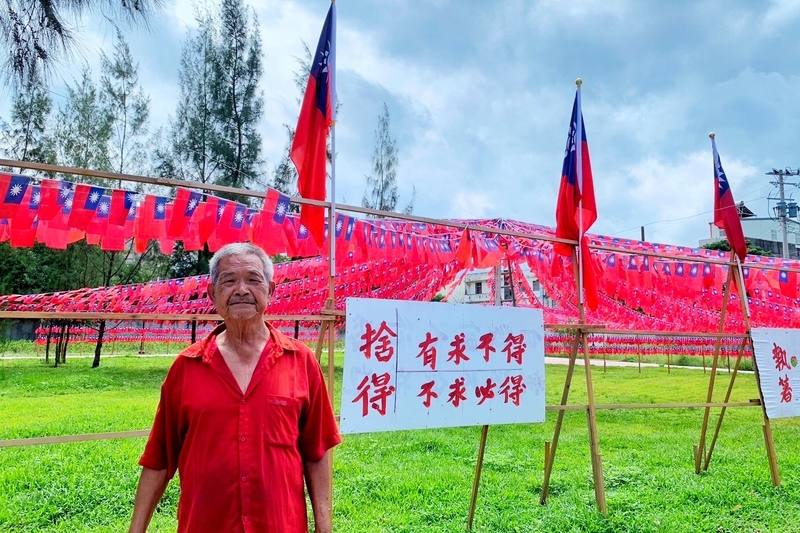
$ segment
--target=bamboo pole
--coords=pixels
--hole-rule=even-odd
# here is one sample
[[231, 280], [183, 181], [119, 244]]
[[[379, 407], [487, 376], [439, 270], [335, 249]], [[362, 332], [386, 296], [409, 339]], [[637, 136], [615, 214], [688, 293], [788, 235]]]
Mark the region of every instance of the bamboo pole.
[[[602, 467], [602, 459], [600, 453], [593, 386], [587, 339], [588, 334], [585, 330], [577, 329], [576, 336], [575, 357], [577, 357], [577, 349], [581, 346], [583, 353], [584, 367], [587, 389], [587, 403], [585, 407], [589, 431], [589, 439], [593, 478], [593, 483], [597, 507], [601, 514], [607, 514], [607, 510]], [[585, 322], [585, 309], [582, 298], [581, 267], [578, 251], [573, 250], [573, 257], [574, 272], [576, 279], [576, 287], [578, 294], [577, 304], [581, 323]], [[550, 451], [550, 458], [545, 461], [547, 481], [547, 486], [543, 483], [542, 495], [539, 503], [545, 503], [547, 496], [546, 492], [549, 488], [549, 477], [554, 461], [555, 448], [557, 444], [557, 433], [554, 433], [554, 441]], [[565, 381], [565, 386], [562, 396], [562, 400], [565, 404], [569, 391], [569, 384]], [[560, 424], [557, 420], [557, 428], [560, 433]], [[568, 376], [571, 381], [571, 374], [568, 369]], [[571, 358], [571, 368], [575, 361]]]
[[587, 400], [588, 404], [586, 410], [589, 433], [593, 475], [595, 496], [599, 511], [605, 516], [607, 513], [602, 465], [602, 459], [600, 454], [599, 439], [596, 418], [596, 410], [595, 406], [591, 367], [586, 339], [586, 334], [584, 333], [581, 340], [583, 347], [585, 371], [587, 391]]
[[[544, 475], [540, 500], [540, 504], [543, 505], [547, 502], [549, 491], [549, 487], [553, 464], [558, 445], [565, 410], [561, 409], [558, 413], [553, 435], [552, 444], [548, 441], [545, 442], [545, 451], [546, 449]], [[569, 395], [580, 340], [579, 339], [580, 333], [576, 332], [574, 341], [570, 351], [569, 362], [561, 398], [560, 406], [565, 407], [567, 403]]]
[[[720, 411], [709, 448], [706, 454], [702, 470], [707, 471], [709, 466], [720, 431], [721, 427], [726, 411], [727, 406], [723, 406]], [[730, 399], [735, 379], [739, 369], [741, 360], [747, 343], [747, 339], [742, 339], [737, 355], [732, 374], [730, 378], [723, 403], [727, 404]]]
[[[695, 465], [695, 473], [700, 474], [706, 450], [706, 436], [711, 408], [707, 407], [704, 411], [699, 444], [698, 443], [694, 459]], [[720, 318], [718, 326], [718, 333], [723, 333], [727, 314], [727, 310], [731, 288], [731, 283], [735, 276], [734, 272], [733, 263], [728, 267], [728, 275], [724, 286], [722, 302], [722, 308], [720, 312]], [[706, 402], [708, 403], [712, 402], [719, 355], [721, 346], [721, 337], [715, 341], [711, 373], [707, 389]], [[731, 263], [735, 257], [735, 252], [731, 252]], [[705, 353], [703, 355], [704, 372], [705, 374]]]
[[489, 426], [484, 424], [482, 427], [474, 476], [467, 522], [467, 529], [471, 531], [473, 526], [473, 522], [477, 501], [483, 464]]
[[[7, 159], [0, 159], [0, 166], [23, 169], [38, 170], [42, 172], [77, 175], [96, 178], [169, 187], [181, 187], [201, 190], [210, 192], [227, 193], [256, 198], [265, 198], [266, 192], [194, 181], [109, 172], [77, 167]], [[446, 220], [441, 220], [395, 212], [376, 210], [348, 204], [337, 204], [337, 210], [387, 218], [432, 224], [464, 230], [491, 233], [547, 242], [557, 242], [575, 246], [578, 242], [567, 239], [557, 238], [551, 235], [523, 232], [472, 224], [467, 224]], [[633, 251], [622, 247], [589, 243], [589, 249], [627, 254], [635, 253], [637, 255], [679, 261], [684, 261], [708, 264], [727, 265], [725, 261], [703, 256], [675, 253], [669, 254], [643, 249]], [[754, 269], [792, 272], [800, 274], [800, 269], [758, 264], [748, 264], [748, 268]], [[290, 200], [295, 203], [329, 208], [330, 202], [294, 197]]]

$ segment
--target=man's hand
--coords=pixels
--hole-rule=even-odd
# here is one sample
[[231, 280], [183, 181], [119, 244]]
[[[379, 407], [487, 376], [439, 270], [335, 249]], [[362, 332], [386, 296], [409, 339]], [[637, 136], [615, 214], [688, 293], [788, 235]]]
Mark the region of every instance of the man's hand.
[[308, 461], [304, 462], [306, 482], [313, 510], [315, 526], [315, 533], [328, 533], [332, 532], [331, 505], [332, 479], [332, 465], [331, 450], [328, 450], [325, 454], [319, 461], [315, 462]]
[[157, 504], [160, 500], [166, 488], [169, 481], [166, 470], [154, 470], [143, 467], [136, 494], [134, 508], [129, 533], [145, 533], [152, 516], [154, 510]]

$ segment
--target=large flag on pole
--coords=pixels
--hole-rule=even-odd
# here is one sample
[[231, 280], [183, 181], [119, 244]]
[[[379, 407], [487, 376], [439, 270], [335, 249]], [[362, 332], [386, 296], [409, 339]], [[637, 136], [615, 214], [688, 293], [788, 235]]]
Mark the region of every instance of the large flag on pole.
[[748, 250], [737, 209], [727, 177], [722, 167], [715, 141], [715, 133], [709, 134], [712, 145], [715, 190], [714, 201], [714, 224], [724, 231], [731, 248], [742, 262], [744, 260]]
[[[585, 287], [586, 302], [592, 310], [597, 306], [597, 285], [595, 277], [595, 266], [591, 258], [587, 242], [584, 235], [597, 219], [597, 214], [588, 144], [582, 114], [580, 92], [580, 83], [578, 83], [570, 123], [562, 168], [561, 180], [556, 211], [556, 237], [579, 241], [582, 274], [579, 284]], [[554, 250], [562, 255], [572, 255], [573, 246], [561, 243], [554, 243]]]
[[[332, 2], [324, 24], [313, 60], [291, 150], [291, 158], [297, 169], [299, 194], [304, 198], [324, 201], [326, 196], [327, 137], [333, 120], [333, 108], [335, 103], [333, 77], [335, 68], [335, 4]], [[322, 246], [324, 239], [324, 209], [316, 206], [302, 205], [300, 220], [314, 238], [318, 245]]]

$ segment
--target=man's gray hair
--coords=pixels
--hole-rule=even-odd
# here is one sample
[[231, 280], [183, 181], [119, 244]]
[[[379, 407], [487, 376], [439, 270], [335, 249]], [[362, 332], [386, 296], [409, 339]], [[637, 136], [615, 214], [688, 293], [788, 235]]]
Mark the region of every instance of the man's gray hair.
[[209, 264], [211, 283], [216, 283], [219, 277], [219, 263], [223, 258], [234, 255], [254, 255], [260, 259], [263, 265], [263, 269], [267, 283], [271, 282], [273, 278], [274, 269], [272, 261], [262, 248], [252, 244], [243, 242], [226, 244], [218, 250], [211, 258]]

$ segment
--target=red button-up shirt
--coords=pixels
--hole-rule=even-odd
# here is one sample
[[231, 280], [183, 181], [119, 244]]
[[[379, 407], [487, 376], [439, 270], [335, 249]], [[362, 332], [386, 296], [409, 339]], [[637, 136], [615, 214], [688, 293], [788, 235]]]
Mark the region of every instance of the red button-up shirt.
[[270, 337], [260, 357], [247, 389], [243, 394], [217, 347], [216, 336], [225, 329], [222, 324], [206, 338], [183, 351], [173, 363], [163, 384], [153, 427], [139, 464], [154, 470], [166, 469], [170, 478], [179, 469], [181, 493], [178, 509], [178, 531], [205, 532], [307, 532], [303, 461], [319, 461], [327, 450], [338, 444], [341, 440], [319, 365], [306, 345], [285, 336], [268, 324]]

